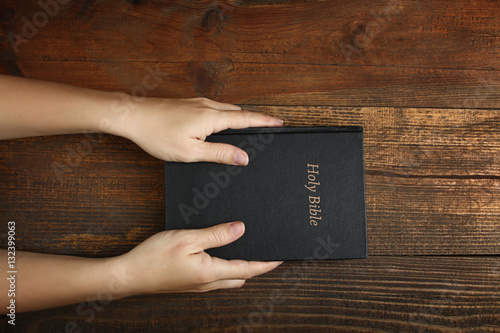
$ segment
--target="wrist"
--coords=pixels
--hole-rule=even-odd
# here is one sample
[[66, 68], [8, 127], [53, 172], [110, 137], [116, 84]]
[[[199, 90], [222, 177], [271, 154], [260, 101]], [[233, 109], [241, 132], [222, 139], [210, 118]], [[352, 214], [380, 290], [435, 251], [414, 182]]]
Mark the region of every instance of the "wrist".
[[95, 91], [95, 96], [89, 96], [89, 99], [93, 105], [87, 106], [88, 121], [90, 125], [90, 131], [96, 132], [100, 132], [115, 135], [122, 136], [126, 135], [124, 123], [126, 119], [131, 111], [131, 105], [127, 103], [130, 97], [130, 96], [124, 93], [116, 92], [109, 92]]
[[123, 255], [111, 258], [107, 258], [106, 268], [110, 273], [106, 288], [109, 292], [112, 295], [113, 299], [117, 299], [135, 295], [141, 294], [140, 290], [137, 287], [136, 281], [136, 277], [132, 270], [129, 267], [127, 256]]

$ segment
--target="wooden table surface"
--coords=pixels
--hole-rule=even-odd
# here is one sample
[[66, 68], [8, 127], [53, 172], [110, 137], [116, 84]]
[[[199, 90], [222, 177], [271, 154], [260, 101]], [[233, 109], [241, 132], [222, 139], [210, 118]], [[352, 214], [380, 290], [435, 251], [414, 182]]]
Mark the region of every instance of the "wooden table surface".
[[[500, 332], [500, 2], [495, 0], [457, 1], [403, 0], [272, 1], [57, 0], [32, 1], [2, 0], [0, 7], [0, 73], [67, 83], [85, 87], [148, 96], [181, 98], [204, 96], [285, 119], [285, 126], [360, 125], [364, 127], [369, 260], [287, 262], [271, 273], [249, 280], [243, 288], [198, 294], [177, 294], [133, 297], [106, 304], [81, 304], [17, 315], [16, 331], [23, 332], [78, 332], [282, 332]], [[73, 135], [0, 141], [0, 232], [4, 246], [8, 220], [16, 221], [18, 250], [97, 257], [121, 255], [164, 227], [164, 164], [125, 139], [106, 135]], [[150, 71], [158, 72], [158, 87], [145, 89], [143, 81]]]

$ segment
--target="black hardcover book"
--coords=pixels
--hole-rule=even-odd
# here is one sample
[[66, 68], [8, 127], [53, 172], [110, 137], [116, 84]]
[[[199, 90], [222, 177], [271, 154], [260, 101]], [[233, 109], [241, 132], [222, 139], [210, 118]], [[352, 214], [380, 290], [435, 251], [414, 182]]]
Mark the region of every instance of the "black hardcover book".
[[337, 259], [367, 258], [367, 246], [363, 146], [363, 133], [361, 127], [301, 127], [283, 128], [258, 128], [239, 130], [229, 130], [208, 136], [207, 141], [230, 143], [243, 149], [249, 154], [249, 164], [245, 167], [224, 165], [213, 163], [177, 163], [167, 162], [165, 166], [166, 213], [166, 230], [201, 228], [225, 222], [244, 221], [246, 232], [240, 239], [226, 246], [207, 250], [210, 255], [226, 259], [267, 260]]

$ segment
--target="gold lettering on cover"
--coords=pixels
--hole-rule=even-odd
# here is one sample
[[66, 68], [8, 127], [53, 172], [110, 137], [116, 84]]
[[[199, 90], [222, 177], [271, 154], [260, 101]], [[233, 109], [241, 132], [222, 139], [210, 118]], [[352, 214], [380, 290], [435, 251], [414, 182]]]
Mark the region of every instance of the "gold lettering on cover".
[[[313, 226], [317, 226], [319, 222], [322, 218], [320, 215], [322, 211], [320, 205], [321, 199], [319, 195], [314, 196], [309, 194], [308, 198], [309, 204], [309, 223]], [[308, 163], [307, 166], [307, 184], [304, 185], [306, 189], [313, 193], [317, 193], [318, 188], [319, 190], [320, 183], [317, 179], [319, 175], [319, 165], [311, 164]]]

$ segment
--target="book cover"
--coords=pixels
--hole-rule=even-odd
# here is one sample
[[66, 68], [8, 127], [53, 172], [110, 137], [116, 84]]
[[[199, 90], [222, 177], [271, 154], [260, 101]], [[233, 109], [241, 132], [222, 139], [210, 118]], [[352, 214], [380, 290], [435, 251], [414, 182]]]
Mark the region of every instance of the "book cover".
[[362, 127], [283, 127], [279, 128], [253, 128], [241, 130], [229, 130], [208, 136], [207, 141], [229, 143], [245, 150], [249, 156], [249, 164], [245, 166], [231, 166], [213, 163], [183, 163], [165, 162], [166, 229], [198, 229], [225, 222], [240, 221], [245, 223], [245, 233], [241, 238], [226, 246], [207, 250], [210, 255], [226, 259], [265, 260], [289, 260], [367, 258], [367, 248], [363, 144]]

